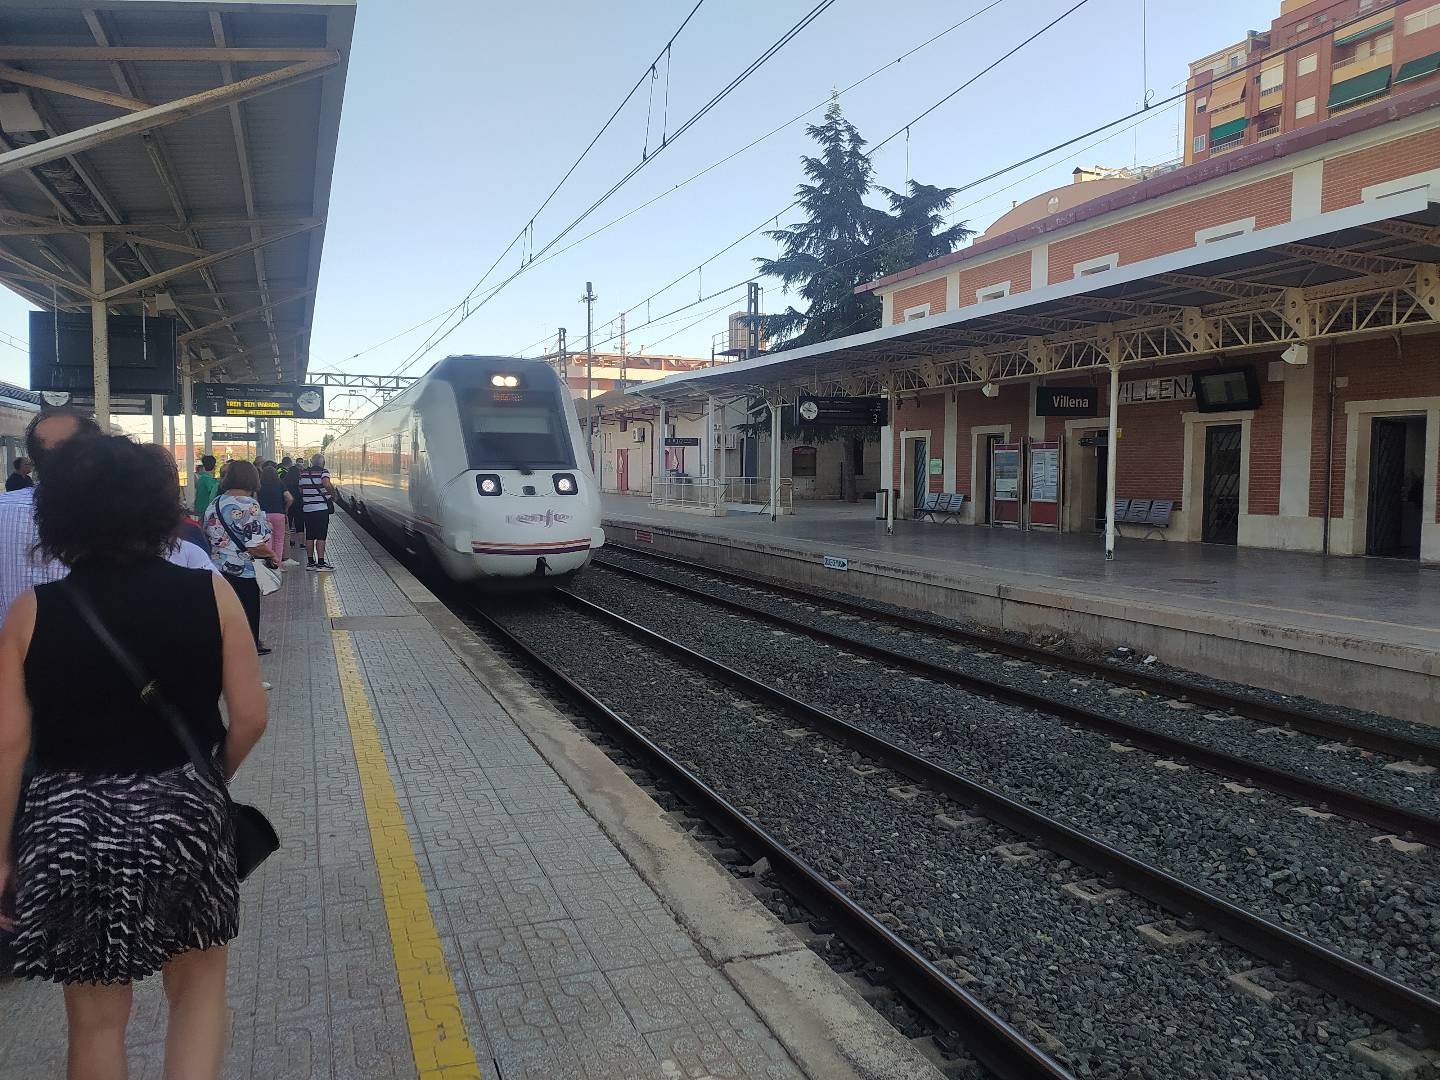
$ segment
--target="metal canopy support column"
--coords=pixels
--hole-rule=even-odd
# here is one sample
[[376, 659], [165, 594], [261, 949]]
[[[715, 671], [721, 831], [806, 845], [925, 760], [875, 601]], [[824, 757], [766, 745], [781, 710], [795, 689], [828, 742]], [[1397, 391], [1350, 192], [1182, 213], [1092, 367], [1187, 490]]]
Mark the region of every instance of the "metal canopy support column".
[[659, 401], [657, 423], [654, 435], [654, 440], [652, 467], [652, 499], [659, 490], [657, 486], [663, 481], [665, 474], [665, 441], [668, 429], [667, 418], [667, 409], [664, 401]]
[[177, 452], [175, 417], [172, 415], [167, 418], [168, 428], [168, 436], [167, 443], [170, 454], [178, 463], [180, 459]]
[[779, 513], [780, 474], [781, 413], [782, 403], [778, 393], [771, 401], [770, 491], [771, 521], [775, 521]]
[[193, 392], [193, 381], [187, 363], [182, 379], [182, 408], [185, 452], [182, 465], [186, 479], [187, 505], [193, 507], [195, 499], [195, 460], [193, 440], [193, 409], [194, 405]]
[[896, 495], [894, 483], [895, 455], [894, 426], [894, 411], [896, 407], [892, 379], [887, 382], [886, 395], [887, 425], [883, 430], [885, 441], [885, 452], [882, 456], [882, 466], [886, 512], [886, 527], [887, 535], [893, 534], [894, 514], [894, 506]]
[[202, 450], [204, 454], [208, 455], [213, 452], [213, 430], [212, 417], [207, 414], [204, 418]]
[[705, 448], [700, 456], [701, 464], [701, 476], [705, 479], [710, 479], [714, 472], [713, 464], [716, 451], [715, 400], [714, 395], [707, 395], [706, 404]]
[[1113, 560], [1116, 534], [1115, 510], [1116, 500], [1115, 490], [1118, 452], [1118, 414], [1120, 375], [1120, 364], [1113, 358], [1110, 363], [1110, 382], [1106, 472], [1106, 501], [1105, 560]]
[[158, 446], [164, 446], [164, 411], [165, 395], [151, 395], [152, 437], [152, 442]]
[[[105, 300], [97, 299], [91, 302], [92, 344], [94, 379], [94, 407], [95, 419], [102, 432], [108, 434], [110, 425], [110, 390], [108, 344], [108, 308]], [[92, 232], [88, 237], [90, 260], [90, 291], [98, 298], [106, 291], [106, 273], [104, 235]]]

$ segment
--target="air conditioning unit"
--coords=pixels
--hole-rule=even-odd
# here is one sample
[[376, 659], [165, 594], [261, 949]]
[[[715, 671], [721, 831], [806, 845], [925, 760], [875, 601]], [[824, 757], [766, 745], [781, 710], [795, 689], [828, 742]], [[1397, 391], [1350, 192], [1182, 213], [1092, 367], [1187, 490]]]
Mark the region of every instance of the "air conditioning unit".
[[645, 442], [646, 429], [640, 426], [636, 426], [631, 429], [632, 441], [638, 443]]
[[723, 431], [715, 431], [715, 444], [717, 449], [726, 450], [735, 450], [739, 448], [739, 436], [737, 432]]

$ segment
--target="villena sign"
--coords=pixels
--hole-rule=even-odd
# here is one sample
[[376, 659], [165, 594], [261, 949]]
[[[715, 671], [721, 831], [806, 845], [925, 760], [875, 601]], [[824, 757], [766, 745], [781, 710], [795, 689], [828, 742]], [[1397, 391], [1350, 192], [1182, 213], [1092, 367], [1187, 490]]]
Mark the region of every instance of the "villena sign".
[[1097, 387], [1053, 387], [1037, 386], [1035, 416], [1090, 417], [1098, 414], [1099, 392]]

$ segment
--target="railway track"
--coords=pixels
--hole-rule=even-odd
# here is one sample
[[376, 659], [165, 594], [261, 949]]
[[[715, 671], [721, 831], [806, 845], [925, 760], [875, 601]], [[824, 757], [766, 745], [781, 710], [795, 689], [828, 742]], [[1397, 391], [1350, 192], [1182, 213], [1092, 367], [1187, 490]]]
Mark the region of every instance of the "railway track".
[[[697, 566], [676, 557], [607, 540], [607, 548], [687, 572], [758, 588], [800, 601], [979, 649], [1161, 697], [1182, 698], [1201, 707], [1218, 710], [1266, 724], [1418, 764], [1440, 764], [1440, 731], [1430, 737], [1387, 731], [1345, 721], [1297, 703], [1279, 705], [1248, 694], [1232, 692], [1159, 673], [1128, 668], [1047, 649], [998, 634], [944, 624], [827, 594], [821, 595], [774, 580], [706, 566]], [[601, 557], [595, 564], [615, 569], [626, 569]]]
[[[967, 777], [910, 752], [602, 607], [562, 591], [563, 602], [577, 612], [717, 683], [844, 746], [875, 765], [976, 813], [973, 822], [991, 821], [1099, 875], [1087, 885], [1099, 890], [1116, 883], [1185, 920], [1192, 920], [1292, 977], [1299, 977], [1424, 1043], [1440, 1039], [1440, 1003], [1374, 970], [1194, 886]], [[942, 1027], [961, 1032], [975, 1055], [998, 1076], [1069, 1075], [1039, 1046], [985, 1007], [985, 1003], [959, 986], [903, 938], [809, 866], [776, 838], [583, 684], [494, 616], [482, 616], [513, 649], [542, 667], [571, 700], [599, 718], [631, 748], [714, 816], [748, 850], [763, 853], [794, 894], [843, 929], [844, 935], [864, 956], [884, 965], [899, 986]]]
[[[1339, 814], [1411, 841], [1440, 847], [1440, 818], [1294, 772], [1060, 700], [1057, 696], [1037, 694], [1009, 683], [964, 672], [850, 634], [836, 633], [763, 607], [608, 560], [596, 560], [605, 569], [697, 601], [752, 618], [877, 661], [889, 667], [991, 699], [1052, 716], [1065, 723], [1094, 731], [1171, 761], [1191, 764], [1247, 786], [1265, 788], [1323, 812]], [[908, 629], [945, 637], [945, 631], [933, 624], [877, 612], [859, 605], [844, 605], [776, 585], [775, 591], [803, 598], [805, 602], [874, 616], [881, 622], [897, 621]], [[1042, 655], [1051, 667], [1065, 667], [1048, 661], [1051, 654], [1026, 646], [1028, 660], [1038, 663]], [[1082, 665], [1088, 671], [1107, 665]], [[768, 589], [769, 583], [749, 582]], [[1168, 679], [1163, 684], [1179, 691]]]

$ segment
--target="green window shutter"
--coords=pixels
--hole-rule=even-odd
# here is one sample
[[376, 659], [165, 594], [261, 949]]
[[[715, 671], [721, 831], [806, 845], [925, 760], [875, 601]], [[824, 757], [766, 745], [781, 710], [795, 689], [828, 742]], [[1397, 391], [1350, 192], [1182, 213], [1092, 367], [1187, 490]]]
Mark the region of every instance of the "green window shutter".
[[1403, 83], [1428, 76], [1440, 69], [1440, 51], [1409, 61], [1402, 65], [1394, 80], [1397, 85]]
[[1213, 128], [1210, 133], [1210, 141], [1212, 145], [1229, 137], [1243, 132], [1248, 124], [1248, 118], [1242, 117], [1235, 120], [1223, 123]]
[[1388, 30], [1393, 26], [1393, 17], [1358, 31], [1334, 38], [1333, 44], [1337, 46], [1352, 43], [1368, 36]]
[[1327, 104], [1328, 109], [1333, 110], [1357, 103], [1384, 93], [1390, 85], [1391, 71], [1389, 67], [1383, 67], [1333, 85]]

